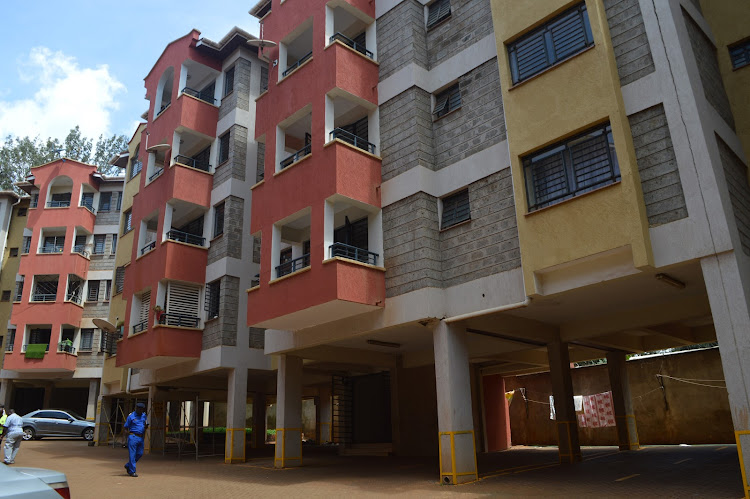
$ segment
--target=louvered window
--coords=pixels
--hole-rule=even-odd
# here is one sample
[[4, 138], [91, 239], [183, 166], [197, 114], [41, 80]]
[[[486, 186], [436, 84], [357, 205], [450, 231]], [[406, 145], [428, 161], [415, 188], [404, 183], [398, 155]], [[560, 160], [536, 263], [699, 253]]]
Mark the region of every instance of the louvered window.
[[750, 39], [734, 45], [729, 48], [730, 56], [734, 70], [740, 68], [744, 66], [750, 65]]
[[461, 97], [459, 84], [456, 84], [437, 95], [435, 99], [435, 107], [433, 113], [434, 117], [441, 117], [452, 111], [461, 107]]
[[144, 322], [148, 321], [149, 316], [150, 300], [150, 289], [149, 291], [145, 291], [141, 294], [138, 312], [138, 318], [139, 322]]
[[81, 329], [81, 338], [79, 351], [91, 351], [93, 348], [93, 343], [94, 329], [87, 328], [85, 329]]
[[219, 164], [223, 163], [229, 159], [229, 152], [230, 132], [226, 132], [220, 139], [219, 148]]
[[105, 250], [106, 235], [94, 235], [94, 254], [100, 255], [104, 254]]
[[129, 210], [124, 214], [124, 221], [123, 234], [125, 234], [129, 232], [133, 229], [132, 224], [132, 212], [133, 211]]
[[111, 297], [112, 285], [112, 280], [105, 280], [107, 281], [103, 281], [106, 283], [104, 300], [109, 301]]
[[224, 211], [225, 205], [223, 202], [214, 207], [214, 230], [213, 237], [217, 237], [223, 233], [224, 229]]
[[88, 289], [87, 302], [94, 302], [98, 301], [99, 291], [100, 285], [100, 281], [96, 280], [90, 280], [88, 285]]
[[428, 7], [428, 13], [427, 28], [430, 28], [451, 15], [451, 9], [450, 0], [437, 0]]
[[111, 253], [113, 256], [116, 252], [117, 242], [118, 238], [117, 234], [112, 234], [112, 240]]
[[443, 199], [443, 209], [442, 214], [441, 229], [445, 229], [449, 227], [470, 219], [471, 217], [470, 211], [469, 194], [468, 189], [466, 189]]
[[200, 304], [200, 287], [173, 282], [168, 282], [166, 313], [160, 322], [173, 326], [194, 327], [198, 327]]
[[125, 271], [125, 267], [117, 267], [115, 275], [115, 294], [119, 294], [123, 292], [124, 285]]
[[571, 9], [508, 45], [508, 50], [513, 84], [524, 80], [542, 71], [548, 67], [594, 44], [585, 3], [581, 4]]
[[595, 128], [577, 136], [533, 154], [523, 159], [524, 170], [529, 209], [531, 211], [550, 205], [620, 180], [620, 173], [614, 147], [614, 143], [610, 125], [606, 124]]
[[207, 313], [206, 317], [209, 319], [215, 318], [219, 316], [220, 304], [220, 279], [206, 285], [205, 302], [205, 309]]
[[94, 194], [92, 193], [83, 193], [82, 195], [81, 202], [81, 206], [89, 208], [91, 210], [93, 210], [93, 206]]

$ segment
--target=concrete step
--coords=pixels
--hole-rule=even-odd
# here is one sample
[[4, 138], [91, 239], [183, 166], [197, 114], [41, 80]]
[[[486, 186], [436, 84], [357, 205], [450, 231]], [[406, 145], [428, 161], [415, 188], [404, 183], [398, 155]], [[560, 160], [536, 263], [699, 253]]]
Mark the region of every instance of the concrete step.
[[350, 446], [341, 447], [339, 451], [339, 455], [350, 456], [387, 456], [392, 453], [392, 443], [376, 443], [372, 444], [354, 444]]

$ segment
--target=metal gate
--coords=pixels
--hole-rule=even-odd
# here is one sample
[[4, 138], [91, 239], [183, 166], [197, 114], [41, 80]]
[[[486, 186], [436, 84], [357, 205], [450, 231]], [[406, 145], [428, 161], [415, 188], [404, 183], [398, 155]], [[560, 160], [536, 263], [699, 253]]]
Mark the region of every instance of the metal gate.
[[215, 425], [215, 412], [213, 408], [213, 402], [197, 398], [193, 400], [168, 401], [163, 415], [164, 439], [163, 454], [175, 455], [180, 459], [189, 456], [194, 456], [196, 460], [203, 457], [224, 455], [225, 428]]

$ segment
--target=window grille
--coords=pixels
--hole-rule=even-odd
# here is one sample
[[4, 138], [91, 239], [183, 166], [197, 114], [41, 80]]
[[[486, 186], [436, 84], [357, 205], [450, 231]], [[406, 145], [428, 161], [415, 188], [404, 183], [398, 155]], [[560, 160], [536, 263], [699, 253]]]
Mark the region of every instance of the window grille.
[[90, 280], [88, 286], [88, 290], [87, 301], [94, 302], [98, 301], [100, 284], [100, 280]]
[[140, 322], [148, 321], [149, 315], [150, 302], [150, 298], [151, 290], [145, 291], [141, 294], [140, 298], [139, 309], [139, 314], [138, 318]]
[[93, 253], [99, 255], [104, 255], [105, 249], [106, 235], [94, 235], [94, 249]]
[[428, 13], [427, 28], [430, 28], [451, 15], [451, 9], [450, 0], [437, 0], [428, 7]]
[[105, 301], [109, 301], [111, 296], [112, 286], [112, 280], [106, 280], [105, 295], [104, 299]]
[[524, 80], [542, 71], [548, 67], [594, 44], [585, 3], [576, 6], [508, 45], [508, 50], [513, 84]]
[[118, 239], [118, 235], [116, 234], [112, 234], [112, 240], [111, 253], [113, 256], [116, 252], [117, 243]]
[[443, 199], [443, 209], [442, 213], [441, 230], [470, 219], [471, 217], [470, 210], [469, 193], [468, 189], [466, 189]]
[[65, 237], [63, 236], [48, 236], [44, 238], [44, 244], [42, 248], [42, 253], [59, 253], [63, 252]]
[[223, 163], [229, 159], [229, 152], [230, 132], [226, 132], [220, 139], [219, 148], [219, 164]]
[[92, 193], [83, 193], [82, 195], [81, 202], [81, 206], [86, 207], [91, 210], [93, 211], [94, 194]]
[[30, 251], [31, 241], [31, 236], [24, 236], [23, 239], [23, 253], [27, 255]]
[[200, 286], [188, 285], [169, 281], [167, 291], [166, 312], [160, 323], [176, 326], [194, 327], [198, 327], [200, 306]]
[[435, 107], [433, 113], [434, 116], [439, 118], [452, 111], [461, 107], [461, 97], [459, 84], [456, 84], [436, 96]]
[[41, 275], [35, 277], [36, 284], [32, 299], [32, 301], [40, 301], [45, 302], [56, 301], [56, 297], [58, 284], [58, 275]]
[[132, 212], [133, 211], [129, 210], [124, 214], [124, 225], [123, 234], [125, 234], [129, 232], [133, 229], [132, 224]]
[[207, 313], [206, 319], [211, 319], [219, 316], [220, 304], [220, 279], [206, 285], [205, 302], [205, 309]]
[[620, 174], [610, 125], [606, 124], [592, 129], [565, 141], [523, 158], [524, 171], [529, 210], [531, 211], [554, 204], [619, 180]]
[[749, 39], [729, 47], [730, 56], [734, 70], [745, 66], [750, 65], [750, 39]]
[[224, 228], [224, 215], [225, 203], [222, 202], [214, 208], [214, 231], [213, 238], [223, 234]]
[[235, 66], [226, 71], [225, 75], [224, 88], [224, 96], [226, 96], [232, 92], [234, 87]]
[[99, 207], [99, 212], [107, 212], [111, 210], [112, 192], [100, 192]]
[[124, 286], [125, 271], [125, 267], [117, 267], [115, 275], [115, 294], [119, 294], [123, 292]]
[[93, 343], [94, 329], [85, 328], [87, 329], [81, 329], [81, 338], [79, 350], [82, 351], [89, 351], [93, 350]]
[[24, 278], [22, 275], [20, 280], [16, 282], [16, 287], [14, 301], [16, 302], [20, 302], [22, 298], [24, 283]]

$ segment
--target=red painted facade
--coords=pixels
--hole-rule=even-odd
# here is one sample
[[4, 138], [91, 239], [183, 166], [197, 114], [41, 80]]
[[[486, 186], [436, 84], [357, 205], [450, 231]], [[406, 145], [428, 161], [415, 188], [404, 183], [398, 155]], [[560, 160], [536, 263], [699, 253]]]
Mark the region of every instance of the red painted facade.
[[[253, 189], [251, 231], [262, 236], [260, 288], [248, 294], [248, 324], [252, 325], [337, 300], [382, 307], [385, 297], [384, 273], [379, 270], [340, 260], [324, 263], [330, 250], [324, 247], [324, 221], [325, 201], [336, 193], [380, 209], [381, 160], [376, 157], [337, 141], [330, 143], [325, 131], [326, 95], [336, 88], [377, 106], [378, 65], [338, 43], [329, 44], [326, 38], [326, 4], [325, 0], [307, 1], [304, 10], [293, 3], [273, 0], [271, 13], [264, 18], [263, 37], [277, 43], [312, 17], [312, 59], [278, 82], [281, 65], [269, 68], [269, 90], [256, 104], [256, 137], [265, 142], [264, 182]], [[308, 207], [310, 211], [310, 270], [274, 283], [275, 271], [272, 267], [272, 252], [279, 249], [271, 247], [273, 224]], [[283, 159], [275, 157], [277, 125], [309, 105], [311, 109], [311, 155], [298, 164], [276, 174], [276, 164]], [[374, 2], [356, 0], [347, 2], [371, 18], [375, 17]], [[265, 49], [270, 60], [278, 59], [279, 48]]]
[[509, 405], [505, 395], [505, 383], [502, 375], [488, 375], [482, 376], [483, 395], [486, 426], [488, 451], [493, 452], [507, 449], [511, 447], [511, 433], [509, 409]]

